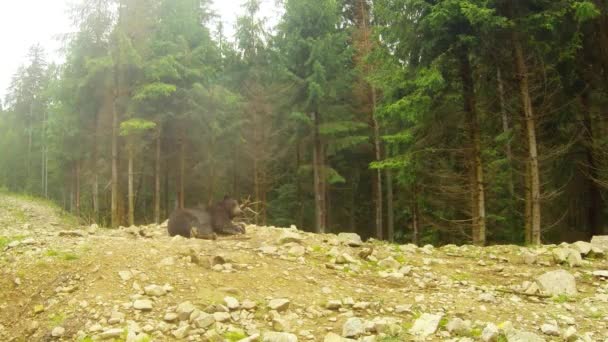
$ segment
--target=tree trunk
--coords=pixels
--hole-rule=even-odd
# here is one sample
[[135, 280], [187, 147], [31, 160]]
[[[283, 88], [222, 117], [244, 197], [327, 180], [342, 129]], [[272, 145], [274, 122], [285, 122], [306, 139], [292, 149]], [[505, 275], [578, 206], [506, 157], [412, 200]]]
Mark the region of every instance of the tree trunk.
[[311, 113], [313, 121], [313, 163], [314, 179], [315, 201], [315, 229], [316, 233], [325, 233], [326, 228], [325, 225], [325, 196], [323, 182], [324, 167], [323, 156], [323, 151], [322, 144], [319, 132], [320, 121], [319, 114], [316, 112]]
[[303, 198], [302, 193], [300, 176], [301, 156], [301, 139], [298, 139], [296, 149], [296, 167], [295, 171], [296, 183], [296, 187], [297, 211], [296, 217], [297, 227], [302, 230], [304, 223], [304, 213]]
[[97, 165], [98, 153], [98, 148], [97, 143], [98, 145], [97, 130], [97, 125], [95, 125], [93, 148], [92, 172], [92, 202], [93, 208], [94, 222], [98, 222], [99, 218], [99, 173]]
[[158, 224], [162, 221], [160, 221], [161, 185], [161, 130], [160, 125], [157, 131], [156, 140], [156, 144], [155, 167], [155, 176], [154, 199], [154, 222]]
[[411, 203], [412, 223], [412, 242], [417, 245], [419, 245], [420, 229], [420, 220], [418, 200], [418, 189], [416, 183], [412, 187], [412, 199]]
[[128, 222], [129, 226], [134, 226], [134, 186], [133, 181], [134, 183], [133, 162], [134, 154], [133, 147], [131, 142], [128, 148]]
[[80, 160], [76, 160], [75, 171], [75, 180], [76, 184], [75, 191], [76, 214], [77, 217], [79, 217], [81, 212], [81, 202], [80, 197], [81, 199], [80, 192], [81, 194], [80, 187]]
[[358, 186], [360, 178], [360, 171], [358, 167], [353, 167], [353, 175], [351, 179], [351, 183], [350, 206], [349, 229], [352, 232], [356, 232], [356, 215], [357, 205], [356, 198]]
[[603, 224], [602, 220], [603, 204], [603, 199], [599, 188], [596, 182], [599, 178], [596, 157], [594, 150], [596, 145], [593, 127], [593, 123], [590, 105], [590, 95], [588, 90], [585, 90], [581, 96], [581, 102], [583, 118], [585, 145], [585, 151], [587, 162], [585, 173], [586, 173], [589, 193], [588, 214], [589, 233], [590, 237], [596, 235], [603, 235]]
[[393, 184], [393, 180], [392, 171], [387, 169], [385, 172], [386, 177], [387, 191], [387, 234], [389, 242], [395, 242], [394, 231], [394, 211]]
[[470, 136], [470, 141], [471, 185], [472, 209], [472, 231], [473, 243], [477, 245], [485, 245], [486, 241], [486, 224], [485, 201], [485, 195], [483, 169], [481, 153], [481, 137], [478, 119], [474, 86], [474, 82], [467, 48], [463, 48], [461, 52], [461, 74], [463, 90], [464, 108]]
[[[505, 93], [501, 70], [499, 66], [497, 69], [497, 77], [499, 101], [500, 110], [502, 118], [503, 134], [509, 134], [511, 129], [510, 126], [508, 114], [506, 108]], [[505, 148], [505, 153], [507, 158], [509, 170], [509, 192], [512, 198], [515, 196], [515, 190], [513, 176], [513, 159], [512, 152], [511, 139], [508, 139]]]
[[[382, 174], [382, 169], [375, 169], [375, 184], [376, 188], [375, 199], [375, 212], [376, 234], [376, 238], [380, 240], [384, 239], [383, 228], [383, 197]], [[373, 128], [373, 137], [375, 160], [378, 162], [382, 160], [382, 150], [379, 124], [376, 115], [376, 90], [372, 85], [371, 89], [372, 99], [372, 105], [371, 120]]]
[[529, 81], [528, 72], [522, 45], [517, 34], [513, 31], [512, 39], [514, 59], [517, 76], [519, 83], [520, 92], [525, 122], [526, 133], [528, 145], [528, 157], [530, 184], [530, 217], [528, 217], [530, 229], [530, 243], [536, 245], [541, 244], [541, 196], [539, 166], [535, 116], [529, 89]]
[[178, 208], [182, 209], [185, 207], [184, 192], [185, 165], [185, 143], [183, 135], [183, 132], [180, 132], [181, 135], [179, 145], [180, 150], [179, 153], [179, 173], [178, 196]]
[[118, 103], [119, 99], [118, 78], [118, 70], [115, 70], [115, 91], [113, 105], [112, 128], [112, 164], [111, 187], [111, 227], [118, 227], [119, 223], [118, 194], [119, 189], [118, 178], [118, 121], [119, 123], [118, 114]]

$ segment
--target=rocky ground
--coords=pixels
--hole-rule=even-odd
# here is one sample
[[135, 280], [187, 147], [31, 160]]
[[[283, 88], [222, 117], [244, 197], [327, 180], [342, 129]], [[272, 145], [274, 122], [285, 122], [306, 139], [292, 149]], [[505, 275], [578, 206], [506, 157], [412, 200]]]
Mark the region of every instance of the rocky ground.
[[372, 241], [364, 243], [354, 234], [316, 235], [290, 229], [249, 226], [246, 237], [229, 237], [211, 241], [167, 237], [164, 226], [131, 227], [114, 230], [78, 226], [73, 219], [45, 202], [0, 194], [0, 341], [84, 341], [103, 340], [126, 341], [423, 341], [608, 341], [608, 266], [602, 249], [608, 246], [600, 237], [589, 243], [531, 248], [512, 246], [477, 247], [393, 245]]

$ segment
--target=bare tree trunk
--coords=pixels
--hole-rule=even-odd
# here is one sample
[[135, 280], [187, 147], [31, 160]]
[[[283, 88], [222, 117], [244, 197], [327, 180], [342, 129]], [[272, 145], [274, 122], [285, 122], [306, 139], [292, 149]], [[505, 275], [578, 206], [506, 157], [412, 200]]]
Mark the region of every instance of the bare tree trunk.
[[599, 178], [596, 157], [594, 150], [596, 145], [590, 106], [590, 95], [588, 90], [585, 90], [580, 99], [582, 108], [585, 143], [585, 150], [587, 162], [585, 173], [587, 177], [589, 197], [588, 212], [589, 236], [603, 235], [603, 224], [602, 220], [603, 200], [600, 190], [596, 182]]
[[92, 166], [92, 185], [91, 183], [92, 189], [92, 198], [94, 221], [98, 222], [99, 218], [99, 183], [98, 158], [98, 150], [97, 125], [95, 125], [94, 139], [93, 146], [93, 159], [91, 164]]
[[118, 105], [120, 90], [119, 92], [118, 69], [116, 66], [115, 71], [115, 89], [113, 105], [112, 130], [112, 165], [111, 188], [111, 227], [118, 227], [120, 218], [119, 217], [118, 201], [119, 197], [118, 170], [118, 124], [119, 122]]
[[418, 200], [418, 188], [415, 183], [412, 187], [411, 214], [412, 212], [412, 228], [413, 232], [412, 237], [412, 242], [417, 245], [419, 245], [420, 229], [420, 220]]
[[154, 222], [158, 224], [161, 222], [160, 219], [161, 187], [161, 129], [160, 124], [157, 131], [156, 140], [156, 144], [155, 167], [155, 177], [154, 200]]
[[134, 179], [133, 164], [134, 152], [133, 142], [130, 142], [130, 146], [128, 148], [128, 222], [129, 226], [134, 226], [134, 183], [133, 185]]
[[[505, 93], [501, 70], [499, 66], [497, 69], [497, 77], [500, 112], [502, 117], [503, 133], [507, 134], [511, 131], [508, 114], [506, 108]], [[505, 151], [509, 166], [509, 192], [512, 198], [515, 196], [515, 192], [512, 167], [513, 169], [513, 158], [512, 151], [511, 140], [509, 139], [506, 144]]]
[[527, 67], [522, 46], [517, 34], [513, 31], [512, 36], [513, 51], [517, 76], [519, 83], [522, 104], [524, 115], [528, 145], [528, 152], [530, 184], [531, 210], [529, 220], [530, 220], [531, 238], [530, 243], [536, 245], [541, 244], [541, 200], [540, 181], [537, 138], [536, 140], [535, 116], [529, 89], [529, 80]]
[[78, 217], [80, 216], [81, 202], [80, 197], [81, 199], [80, 192], [80, 160], [76, 160], [75, 171], [76, 193], [75, 197], [76, 205], [76, 216]]
[[302, 230], [304, 223], [304, 210], [302, 194], [301, 183], [299, 172], [301, 164], [301, 141], [302, 140], [298, 139], [296, 149], [296, 168], [295, 172], [296, 180], [296, 189], [297, 207], [298, 205], [297, 212], [297, 218], [296, 216], [297, 227]]
[[182, 209], [185, 207], [184, 192], [185, 165], [185, 143], [183, 135], [183, 132], [180, 132], [181, 136], [179, 146], [180, 146], [179, 157], [179, 162], [180, 168], [179, 174], [178, 197], [178, 208]]
[[358, 167], [353, 167], [353, 174], [351, 180], [352, 186], [351, 184], [350, 205], [349, 230], [352, 232], [356, 232], [356, 213], [357, 207], [356, 198], [358, 186], [360, 178], [360, 171]]
[[[377, 239], [381, 240], [384, 238], [383, 229], [383, 197], [382, 174], [382, 169], [376, 169], [375, 172], [376, 194], [375, 203], [375, 212], [376, 234]], [[374, 150], [375, 156], [375, 161], [382, 161], [382, 150], [379, 124], [376, 117], [376, 90], [372, 85], [371, 89], [372, 97], [372, 107], [371, 118], [373, 129]]]
[[386, 177], [387, 191], [387, 224], [388, 240], [393, 243], [395, 239], [394, 234], [395, 233], [394, 228], [394, 207], [393, 180], [392, 171], [387, 169], [385, 172]]
[[261, 199], [260, 192], [260, 181], [259, 176], [258, 163], [257, 152], [254, 152], [253, 161], [253, 171], [254, 191], [255, 211], [257, 214], [254, 222], [258, 225], [260, 224], [260, 207], [261, 207], [260, 203]]
[[481, 137], [476, 106], [476, 100], [471, 67], [467, 49], [463, 48], [461, 52], [461, 75], [463, 87], [464, 108], [469, 129], [471, 148], [470, 163], [471, 161], [471, 186], [472, 208], [472, 231], [473, 243], [477, 245], [485, 245], [486, 241], [486, 224], [485, 201], [485, 194], [483, 170], [483, 165], [481, 155]]
[[320, 121], [319, 114], [316, 112], [311, 113], [313, 121], [313, 158], [315, 201], [315, 220], [316, 218], [315, 231], [318, 233], [325, 233], [326, 228], [325, 225], [325, 196], [323, 184], [324, 165], [323, 158], [323, 151], [322, 144], [319, 132]]

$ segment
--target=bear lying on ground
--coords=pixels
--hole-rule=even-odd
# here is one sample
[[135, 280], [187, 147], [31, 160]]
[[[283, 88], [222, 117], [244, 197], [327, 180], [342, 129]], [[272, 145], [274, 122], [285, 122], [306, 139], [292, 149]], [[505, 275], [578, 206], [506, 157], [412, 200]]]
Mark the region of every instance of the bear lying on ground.
[[168, 224], [168, 232], [170, 236], [180, 235], [189, 238], [191, 237], [203, 239], [217, 239], [217, 234], [224, 235], [230, 235], [245, 234], [245, 229], [241, 226], [231, 221], [241, 214], [241, 210], [236, 200], [226, 196], [223, 200], [210, 207], [201, 207], [189, 209], [176, 209], [170, 216]]

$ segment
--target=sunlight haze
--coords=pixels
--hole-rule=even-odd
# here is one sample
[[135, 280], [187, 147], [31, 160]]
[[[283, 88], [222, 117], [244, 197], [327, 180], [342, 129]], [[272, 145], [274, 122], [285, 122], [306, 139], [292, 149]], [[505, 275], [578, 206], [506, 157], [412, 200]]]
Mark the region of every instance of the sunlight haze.
[[[2, 53], [0, 59], [0, 103], [4, 103], [5, 98], [12, 75], [16, 72], [20, 65], [24, 64], [29, 48], [33, 45], [39, 43], [44, 47], [49, 62], [62, 60], [61, 47], [62, 49], [61, 37], [72, 30], [67, 10], [74, 0], [22, 0], [20, 1], [0, 1], [0, 40], [3, 44]], [[232, 33], [236, 15], [241, 13], [242, 0], [233, 0], [231, 1], [215, 1], [213, 7], [224, 21], [227, 34]], [[271, 10], [274, 0], [264, 2], [263, 10], [267, 17], [273, 14]]]

